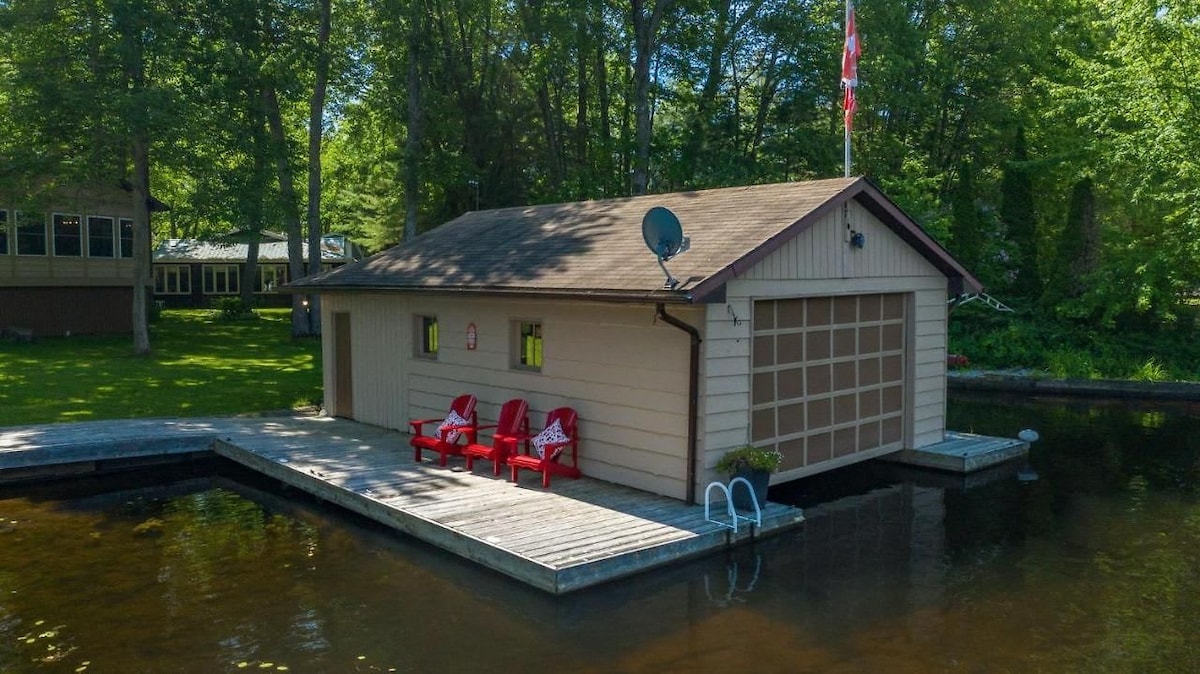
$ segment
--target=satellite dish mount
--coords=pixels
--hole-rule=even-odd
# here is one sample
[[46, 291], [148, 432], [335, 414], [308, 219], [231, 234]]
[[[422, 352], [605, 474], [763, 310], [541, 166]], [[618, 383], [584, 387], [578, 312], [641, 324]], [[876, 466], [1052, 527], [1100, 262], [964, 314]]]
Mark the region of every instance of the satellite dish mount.
[[681, 225], [675, 214], [665, 207], [657, 206], [650, 209], [643, 218], [642, 230], [645, 243], [655, 257], [666, 278], [662, 289], [673, 290], [679, 285], [679, 281], [671, 275], [664, 263], [679, 254], [688, 250], [690, 246], [690, 239], [683, 235]]

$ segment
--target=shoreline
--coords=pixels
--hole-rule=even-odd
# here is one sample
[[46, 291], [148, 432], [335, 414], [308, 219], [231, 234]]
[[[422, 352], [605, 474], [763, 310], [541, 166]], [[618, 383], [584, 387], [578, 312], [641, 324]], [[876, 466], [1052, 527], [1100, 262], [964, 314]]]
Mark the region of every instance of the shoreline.
[[1084, 397], [1200, 402], [1200, 382], [1151, 382], [1116, 380], [1059, 379], [1030, 376], [1024, 373], [1010, 373], [973, 370], [952, 370], [947, 372], [947, 388], [953, 390], [990, 391]]

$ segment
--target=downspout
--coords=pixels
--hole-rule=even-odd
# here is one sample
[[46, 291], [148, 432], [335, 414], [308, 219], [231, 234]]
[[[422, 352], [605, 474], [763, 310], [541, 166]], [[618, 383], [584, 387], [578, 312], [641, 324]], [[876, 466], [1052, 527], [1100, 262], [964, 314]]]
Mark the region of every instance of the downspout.
[[690, 336], [690, 350], [688, 406], [687, 455], [687, 477], [686, 500], [688, 504], [696, 504], [696, 466], [698, 450], [697, 441], [700, 346], [701, 340], [699, 331], [693, 326], [671, 315], [667, 314], [663, 303], [656, 303], [656, 317], [685, 332]]

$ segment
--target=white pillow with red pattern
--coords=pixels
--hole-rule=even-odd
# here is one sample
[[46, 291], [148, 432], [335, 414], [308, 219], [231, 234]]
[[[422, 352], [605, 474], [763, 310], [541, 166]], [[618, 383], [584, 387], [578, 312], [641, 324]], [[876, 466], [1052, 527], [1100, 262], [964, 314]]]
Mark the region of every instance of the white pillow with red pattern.
[[[452, 409], [437, 429], [440, 437], [444, 430], [456, 427], [467, 426], [471, 423], [462, 417]], [[444, 438], [446, 442], [453, 443], [460, 437], [462, 431], [456, 430], [450, 430], [445, 433]]]
[[569, 443], [570, 439], [565, 434], [562, 428], [560, 421], [556, 419], [553, 423], [548, 426], [531, 440], [539, 458], [545, 458], [545, 449], [547, 445], [556, 444], [561, 444], [552, 452], [551, 459], [557, 458], [558, 454], [564, 449], [565, 443]]

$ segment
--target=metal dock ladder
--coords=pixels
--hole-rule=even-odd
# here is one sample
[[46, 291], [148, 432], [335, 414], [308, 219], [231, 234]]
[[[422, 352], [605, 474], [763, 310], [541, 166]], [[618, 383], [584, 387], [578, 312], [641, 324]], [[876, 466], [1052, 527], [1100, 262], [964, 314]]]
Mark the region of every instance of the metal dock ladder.
[[[705, 517], [707, 521], [732, 530], [737, 534], [739, 521], [751, 521], [760, 529], [762, 525], [762, 515], [760, 506], [751, 484], [743, 477], [733, 477], [727, 485], [719, 481], [713, 481], [705, 489]], [[733, 504], [732, 492], [739, 484], [744, 485], [749, 495], [749, 499], [754, 507], [754, 516], [742, 515], [737, 512]], [[727, 514], [729, 518], [728, 522], [711, 518], [711, 497], [714, 486], [724, 495]]]

